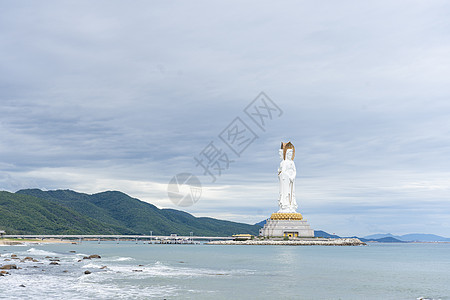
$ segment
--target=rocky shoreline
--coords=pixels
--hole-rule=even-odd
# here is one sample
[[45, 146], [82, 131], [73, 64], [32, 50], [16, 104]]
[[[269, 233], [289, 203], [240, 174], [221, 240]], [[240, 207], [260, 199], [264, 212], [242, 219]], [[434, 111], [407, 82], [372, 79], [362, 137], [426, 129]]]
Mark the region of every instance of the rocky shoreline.
[[0, 245], [6, 245], [10, 246], [19, 245], [24, 245], [24, 242], [16, 241], [4, 240], [0, 240]]
[[319, 245], [322, 246], [359, 246], [367, 244], [356, 238], [348, 238], [328, 239], [324, 239], [319, 238], [315, 239], [300, 239], [282, 240], [266, 239], [262, 240], [256, 239], [257, 240], [234, 241], [212, 241], [205, 244], [212, 245], [278, 245], [301, 246]]
[[[48, 267], [45, 265], [51, 266], [51, 268], [61, 267], [62, 263], [59, 257], [46, 256], [39, 260], [30, 256], [22, 258], [15, 254], [11, 254], [8, 256], [4, 256], [0, 255], [0, 257], [4, 257], [3, 261], [8, 263], [0, 263], [0, 277], [9, 275], [13, 275], [15, 272], [19, 272], [23, 269], [27, 270], [34, 269], [41, 269], [42, 272], [46, 271]], [[101, 259], [101, 256], [97, 254], [93, 254], [88, 256], [83, 256], [82, 259], [78, 259], [77, 262], [79, 263], [85, 260], [97, 259]], [[90, 270], [85, 270], [82, 274], [88, 275], [92, 273]], [[98, 269], [105, 271], [109, 267], [103, 266]], [[26, 263], [35, 263], [32, 267]], [[68, 273], [68, 270], [62, 270], [62, 273]], [[77, 253], [73, 249], [70, 253]], [[19, 287], [26, 287], [23, 284]]]

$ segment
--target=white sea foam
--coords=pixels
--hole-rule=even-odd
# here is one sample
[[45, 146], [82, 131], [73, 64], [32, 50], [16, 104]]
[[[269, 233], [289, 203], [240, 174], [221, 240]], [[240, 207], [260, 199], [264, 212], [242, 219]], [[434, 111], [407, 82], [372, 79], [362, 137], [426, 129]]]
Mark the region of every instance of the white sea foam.
[[[81, 275], [77, 278], [70, 276], [64, 276], [44, 274], [31, 274], [33, 275], [16, 274], [3, 277], [0, 283], [0, 290], [2, 290], [2, 297], [9, 299], [42, 299], [44, 294], [46, 299], [86, 299], [90, 298], [101, 299], [114, 299], [112, 298], [127, 299], [131, 298], [138, 299], [143, 299], [156, 297], [160, 298], [177, 295], [178, 288], [174, 286], [162, 285], [154, 285], [142, 287], [133, 285], [121, 286], [96, 280], [99, 276]], [[22, 283], [25, 287], [19, 287]], [[95, 288], [92, 287], [95, 283]]]
[[104, 266], [102, 265], [101, 265], [93, 263], [91, 263], [83, 265], [83, 268], [100, 268]]
[[135, 260], [133, 258], [129, 257], [120, 257], [115, 261], [128, 261]]
[[34, 248], [31, 248], [26, 251], [26, 252], [32, 255], [45, 256], [58, 256], [58, 254], [53, 252], [43, 250]]
[[104, 258], [104, 261], [114, 262], [127, 261], [131, 261], [135, 259], [131, 257], [111, 257], [109, 258]]
[[[158, 277], [162, 278], [175, 277], [188, 277], [211, 276], [229, 276], [233, 273], [229, 271], [199, 268], [177, 267], [167, 265], [157, 262], [151, 265], [138, 266], [132, 265], [108, 265], [109, 269], [114, 272], [119, 272], [123, 274], [123, 276], [138, 277]], [[239, 273], [243, 273], [241, 270]]]
[[15, 245], [5, 245], [7, 244], [0, 245], [0, 247], [12, 247], [10, 246], [17, 247], [28, 247], [29, 245], [25, 243], [21, 244]]

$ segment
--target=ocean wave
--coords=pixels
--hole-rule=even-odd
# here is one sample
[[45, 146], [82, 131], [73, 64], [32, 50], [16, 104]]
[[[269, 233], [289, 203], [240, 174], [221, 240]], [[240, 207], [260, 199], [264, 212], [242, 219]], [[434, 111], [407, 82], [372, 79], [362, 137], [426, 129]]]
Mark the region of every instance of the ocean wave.
[[0, 243], [0, 247], [9, 247], [13, 246], [14, 247], [28, 247], [29, 245], [25, 243], [21, 244], [13, 245], [1, 244]]
[[90, 264], [83, 265], [83, 268], [100, 268], [104, 266], [102, 265], [101, 265], [93, 263], [88, 263]]
[[219, 276], [231, 276], [237, 274], [243, 275], [247, 274], [251, 274], [254, 272], [247, 270], [235, 270], [231, 271], [223, 270], [219, 270], [200, 268], [176, 267], [164, 264], [160, 262], [157, 262], [152, 265], [145, 265], [141, 266], [131, 265], [108, 265], [109, 270], [113, 271], [115, 273], [120, 272], [123, 276], [138, 277], [159, 277], [163, 278], [172, 277], [186, 277]]
[[31, 248], [26, 251], [26, 252], [33, 255], [48, 256], [58, 256], [58, 254], [53, 252], [43, 250], [34, 248]]
[[[168, 285], [157, 285], [143, 286], [129, 285], [125, 286], [101, 280], [95, 280], [97, 277], [82, 275], [78, 278], [67, 276], [45, 274], [15, 274], [12, 276], [4, 276], [0, 282], [0, 290], [2, 290], [2, 297], [9, 299], [42, 299], [42, 295], [46, 295], [46, 298], [55, 299], [86, 299], [90, 298], [101, 299], [111, 299], [115, 298], [122, 299], [127, 299], [131, 298], [136, 299], [161, 298], [172, 297], [178, 295], [180, 291], [179, 287]], [[22, 284], [26, 287], [22, 288], [10, 288], [17, 287]], [[121, 283], [118, 279], [117, 283]], [[92, 285], [95, 284], [95, 289]]]
[[111, 257], [109, 258], [105, 258], [104, 261], [116, 262], [123, 261], [131, 261], [135, 259], [131, 257]]

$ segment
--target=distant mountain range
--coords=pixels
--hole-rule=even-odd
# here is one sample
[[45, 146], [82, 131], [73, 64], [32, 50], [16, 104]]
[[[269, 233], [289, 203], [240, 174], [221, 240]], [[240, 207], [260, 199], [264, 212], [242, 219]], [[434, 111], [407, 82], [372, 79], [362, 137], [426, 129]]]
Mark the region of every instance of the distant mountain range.
[[[447, 238], [431, 234], [408, 234], [400, 236], [395, 236], [389, 233], [387, 234], [375, 234], [363, 237], [351, 236], [359, 239], [364, 242], [394, 243], [417, 242], [450, 242], [450, 238]], [[332, 238], [341, 238], [341, 236], [330, 234], [324, 231], [320, 230], [314, 230], [315, 237]], [[263, 227], [267, 220], [262, 221], [255, 224], [256, 225]]]
[[391, 238], [406, 242], [450, 242], [450, 238], [447, 238], [440, 236], [432, 234], [417, 234], [419, 233], [400, 235], [393, 235], [389, 233], [385, 234], [375, 234], [363, 237], [366, 239], [382, 239]]
[[193, 234], [199, 236], [228, 236], [240, 233], [258, 234], [260, 226], [227, 221], [204, 217], [197, 218], [185, 212], [172, 209], [160, 209], [153, 205], [139, 200], [117, 191], [109, 191], [91, 195], [67, 190], [44, 191], [37, 189], [26, 189], [14, 193], [0, 192], [0, 229], [10, 234], [122, 234], [149, 235], [151, 230], [156, 235], [168, 235], [172, 234], [185, 235]]
[[[363, 237], [352, 236], [359, 239], [364, 242], [371, 242], [394, 243], [417, 242], [450, 242], [450, 238], [446, 238], [444, 237], [431, 234], [409, 234], [397, 236], [390, 234], [376, 234]], [[333, 235], [329, 234], [323, 231], [315, 231], [315, 237], [335, 238], [339, 238], [341, 236]]]
[[359, 239], [364, 242], [371, 242], [388, 243], [406, 243], [406, 241], [402, 241], [392, 237], [386, 237], [375, 239], [374, 238], [370, 239], [358, 237], [358, 239]]
[[332, 238], [340, 238], [339, 236], [332, 234], [327, 233], [327, 232], [319, 230], [314, 230], [314, 235], [315, 237]]
[[[352, 236], [359, 239], [364, 242], [370, 242], [393, 243], [418, 242], [450, 242], [450, 239], [443, 237], [431, 234], [408, 234], [400, 236], [395, 236], [391, 234], [375, 234], [363, 237]], [[315, 231], [315, 237], [335, 238], [339, 238], [341, 236], [333, 235], [329, 234], [323, 231]]]
[[[364, 242], [371, 242], [390, 243], [403, 243], [403, 241], [396, 239], [392, 237], [388, 237], [376, 238], [368, 239], [355, 236], [352, 237], [357, 238]], [[314, 231], [316, 237], [333, 238], [341, 238], [341, 237], [337, 235], [333, 235], [328, 233], [324, 231], [318, 230], [319, 231]]]

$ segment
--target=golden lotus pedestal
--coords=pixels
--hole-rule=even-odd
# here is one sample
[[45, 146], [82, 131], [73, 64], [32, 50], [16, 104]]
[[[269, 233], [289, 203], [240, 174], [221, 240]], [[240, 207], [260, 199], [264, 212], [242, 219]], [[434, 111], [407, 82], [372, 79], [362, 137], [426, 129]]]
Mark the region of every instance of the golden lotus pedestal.
[[302, 220], [303, 218], [301, 214], [299, 213], [273, 213], [270, 219], [275, 220]]
[[268, 218], [262, 229], [260, 229], [260, 236], [271, 237], [314, 237], [314, 230], [311, 229], [310, 226], [300, 213], [273, 213], [269, 219]]

